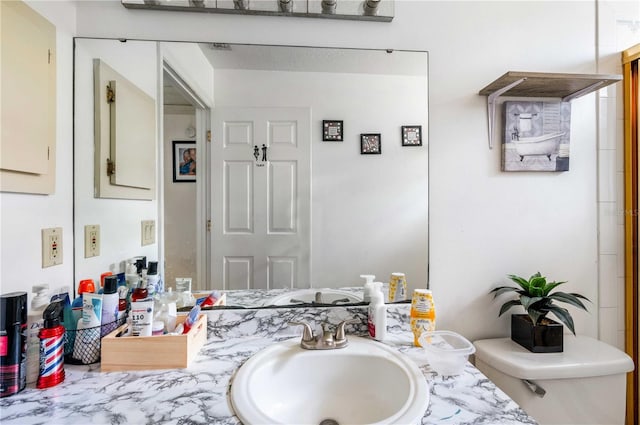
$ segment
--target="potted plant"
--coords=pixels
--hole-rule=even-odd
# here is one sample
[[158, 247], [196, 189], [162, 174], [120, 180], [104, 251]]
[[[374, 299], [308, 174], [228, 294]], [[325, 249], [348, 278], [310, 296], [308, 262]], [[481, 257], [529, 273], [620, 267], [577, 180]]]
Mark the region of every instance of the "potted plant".
[[[586, 307], [581, 300], [589, 301], [585, 296], [575, 293], [567, 293], [553, 290], [565, 282], [550, 282], [538, 272], [527, 279], [514, 275], [507, 276], [519, 286], [502, 286], [489, 291], [494, 294], [494, 299], [505, 293], [514, 292], [518, 295], [516, 299], [505, 302], [500, 309], [499, 317], [514, 306], [522, 306], [527, 314], [512, 314], [511, 325], [511, 339], [529, 350], [533, 352], [563, 352], [563, 323], [575, 336], [574, 322], [568, 310], [555, 304], [555, 302], [563, 302], [586, 311]], [[553, 313], [562, 324], [547, 317], [547, 313]]]

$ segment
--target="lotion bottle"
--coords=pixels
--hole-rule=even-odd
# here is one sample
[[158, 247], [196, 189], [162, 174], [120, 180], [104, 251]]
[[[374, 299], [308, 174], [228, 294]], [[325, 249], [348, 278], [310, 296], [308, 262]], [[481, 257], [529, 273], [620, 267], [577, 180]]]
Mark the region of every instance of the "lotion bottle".
[[83, 364], [89, 364], [97, 362], [100, 355], [100, 333], [102, 313], [102, 294], [97, 294], [85, 292], [82, 296], [83, 302], [83, 307], [82, 316], [77, 325], [77, 331], [74, 343], [73, 358], [81, 360]]
[[383, 294], [381, 290], [382, 284], [381, 282], [374, 282], [370, 302], [368, 308], [368, 325], [369, 335], [376, 340], [382, 341], [386, 337], [387, 329], [387, 312]]
[[360, 275], [360, 277], [366, 280], [364, 285], [363, 294], [363, 302], [368, 303], [371, 301], [371, 293], [372, 293], [374, 289], [373, 280], [375, 279], [375, 275]]

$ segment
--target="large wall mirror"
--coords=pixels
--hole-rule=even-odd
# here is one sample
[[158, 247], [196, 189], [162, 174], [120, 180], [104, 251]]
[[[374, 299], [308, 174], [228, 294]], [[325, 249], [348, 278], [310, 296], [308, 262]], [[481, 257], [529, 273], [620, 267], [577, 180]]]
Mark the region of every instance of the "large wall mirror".
[[[74, 181], [75, 281], [99, 277], [103, 271], [123, 272], [126, 260], [137, 255], [159, 261], [166, 287], [173, 287], [177, 277], [192, 277], [193, 291], [226, 290], [228, 303], [242, 307], [273, 305], [271, 297], [286, 294], [284, 304], [299, 301], [288, 293], [308, 292], [317, 296], [321, 288], [326, 301], [359, 301], [342, 295], [362, 287], [361, 274], [372, 274], [387, 283], [392, 272], [404, 272], [410, 289], [428, 286], [428, 53], [420, 51], [384, 50], [77, 38], [75, 42], [74, 79]], [[133, 157], [154, 158], [157, 195], [152, 199], [98, 198], [96, 186], [107, 160], [96, 153], [95, 101], [102, 101], [93, 75], [96, 59], [156, 101], [156, 147]], [[99, 226], [100, 238], [99, 255], [85, 255], [85, 226]], [[150, 236], [142, 221], [155, 223]]]

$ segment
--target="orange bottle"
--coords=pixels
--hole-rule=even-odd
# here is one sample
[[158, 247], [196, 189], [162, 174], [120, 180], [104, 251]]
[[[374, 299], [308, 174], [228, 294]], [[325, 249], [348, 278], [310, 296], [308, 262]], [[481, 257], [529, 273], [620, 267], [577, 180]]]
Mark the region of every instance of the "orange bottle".
[[436, 315], [432, 292], [426, 289], [415, 289], [412, 298], [410, 314], [410, 323], [411, 329], [414, 335], [414, 346], [420, 346], [419, 341], [422, 332], [435, 330], [435, 325]]

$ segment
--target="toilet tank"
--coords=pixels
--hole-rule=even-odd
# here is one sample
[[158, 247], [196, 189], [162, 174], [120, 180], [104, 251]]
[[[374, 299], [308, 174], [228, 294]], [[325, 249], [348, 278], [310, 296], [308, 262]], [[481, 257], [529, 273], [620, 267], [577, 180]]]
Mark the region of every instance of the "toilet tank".
[[625, 353], [601, 341], [585, 336], [564, 335], [564, 351], [560, 353], [533, 353], [529, 351], [507, 338], [478, 340], [474, 342], [476, 349], [475, 366], [517, 403], [532, 417], [542, 425], [547, 424], [596, 424], [605, 425], [624, 424], [625, 418], [626, 390], [626, 373], [632, 371], [634, 367], [632, 359]]

